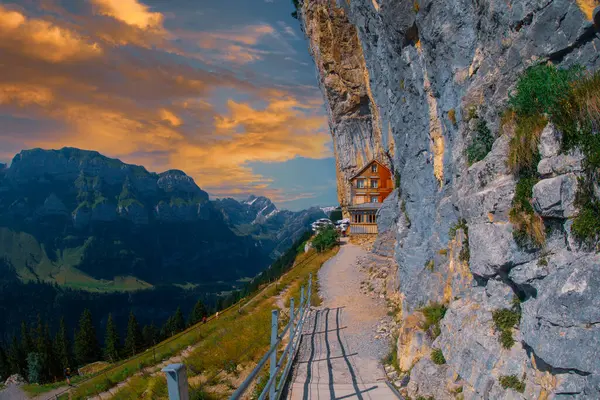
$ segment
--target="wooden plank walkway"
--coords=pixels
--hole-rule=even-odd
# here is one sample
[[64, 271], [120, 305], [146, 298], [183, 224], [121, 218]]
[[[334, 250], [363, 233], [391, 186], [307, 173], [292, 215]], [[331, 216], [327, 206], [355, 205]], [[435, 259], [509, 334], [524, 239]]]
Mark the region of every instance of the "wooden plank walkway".
[[340, 399], [399, 399], [386, 383], [386, 376], [380, 361], [387, 354], [389, 347], [387, 340], [376, 339], [376, 327], [381, 319], [386, 317], [387, 309], [385, 305], [373, 298], [362, 293], [360, 289], [361, 282], [367, 277], [358, 269], [357, 260], [366, 253], [361, 247], [348, 243], [348, 239], [343, 239], [343, 244], [338, 254], [324, 264], [319, 273], [320, 294], [324, 297], [322, 306], [312, 311], [304, 324], [302, 340], [287, 393], [287, 398], [297, 400]]
[[383, 377], [374, 381], [365, 382], [360, 374], [361, 367], [366, 367], [357, 353], [350, 349], [344, 336], [344, 327], [341, 321], [343, 313], [343, 308], [316, 310], [309, 316], [303, 336], [302, 342], [295, 366], [294, 380], [288, 393], [288, 399], [299, 400], [326, 399], [394, 399], [398, 398], [387, 385]]

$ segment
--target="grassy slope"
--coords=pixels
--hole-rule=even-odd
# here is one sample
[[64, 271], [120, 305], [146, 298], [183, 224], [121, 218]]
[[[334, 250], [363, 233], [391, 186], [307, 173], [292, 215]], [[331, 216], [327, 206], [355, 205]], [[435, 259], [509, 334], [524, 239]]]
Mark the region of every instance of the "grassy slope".
[[[325, 261], [337, 253], [337, 248], [321, 254], [310, 253], [298, 255], [296, 266], [281, 278], [277, 285], [269, 285], [243, 305], [242, 313], [238, 313], [235, 308], [204, 325], [198, 324], [136, 357], [106, 370], [99, 375], [80, 384], [71, 394], [71, 399], [83, 399], [105, 391], [123, 381], [128, 380], [115, 398], [138, 398], [167, 399], [166, 384], [163, 372], [155, 375], [137, 374], [141, 369], [158, 364], [192, 345], [195, 349], [185, 356], [191, 392], [201, 391], [213, 392], [212, 398], [222, 398], [232, 391], [242, 374], [248, 373], [268, 348], [270, 327], [271, 311], [275, 306], [275, 298], [284, 288], [289, 287], [285, 297], [288, 304], [290, 295], [298, 296], [300, 286], [307, 282], [309, 273], [316, 273]], [[224, 372], [225, 367], [238, 372]], [[66, 394], [63, 399], [69, 398]]]
[[39, 280], [51, 283], [55, 282], [60, 285], [76, 289], [99, 292], [126, 291], [145, 289], [153, 287], [148, 283], [130, 276], [117, 277], [113, 280], [98, 280], [77, 269], [77, 266], [81, 261], [87, 243], [79, 247], [66, 249], [58, 254], [58, 261], [52, 262], [48, 257], [43, 245], [38, 242], [33, 235], [23, 232], [16, 232], [4, 227], [0, 227], [0, 247], [6, 250], [6, 256], [15, 269], [20, 279], [24, 281], [35, 281]]

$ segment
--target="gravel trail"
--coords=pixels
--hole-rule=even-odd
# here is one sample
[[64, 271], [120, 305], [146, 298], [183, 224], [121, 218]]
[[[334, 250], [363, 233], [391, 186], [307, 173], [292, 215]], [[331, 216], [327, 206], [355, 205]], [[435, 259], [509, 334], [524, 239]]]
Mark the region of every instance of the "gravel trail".
[[0, 400], [53, 400], [56, 394], [62, 393], [66, 387], [61, 387], [34, 397], [30, 397], [17, 385], [9, 385], [9, 386], [0, 391]]
[[365, 250], [360, 247], [344, 241], [337, 255], [325, 263], [319, 272], [319, 291], [324, 303], [311, 313], [303, 327], [303, 337], [296, 363], [293, 380], [288, 395], [289, 399], [324, 399], [343, 398], [374, 399], [393, 399], [397, 398], [385, 383], [385, 372], [380, 361], [389, 351], [388, 339], [375, 339], [377, 327], [380, 321], [386, 318], [387, 309], [384, 300], [373, 298], [360, 292], [361, 282], [367, 279], [357, 266], [357, 259], [365, 254]]

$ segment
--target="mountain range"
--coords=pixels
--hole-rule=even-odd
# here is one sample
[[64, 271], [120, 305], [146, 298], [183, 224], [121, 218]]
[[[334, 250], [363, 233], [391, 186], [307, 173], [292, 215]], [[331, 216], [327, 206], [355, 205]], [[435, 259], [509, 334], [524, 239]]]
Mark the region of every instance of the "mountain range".
[[235, 282], [255, 275], [266, 267], [295, 241], [314, 220], [326, 216], [319, 208], [296, 212], [278, 209], [267, 197], [250, 196], [245, 202], [229, 198], [211, 201], [208, 194], [181, 170], [171, 170], [160, 173], [148, 172], [144, 167], [127, 164], [92, 151], [64, 148], [60, 150], [25, 149], [15, 156], [10, 166], [0, 165], [0, 254], [21, 281], [52, 282], [73, 288], [100, 291], [143, 289], [159, 284], [194, 285], [208, 285], [218, 282]]

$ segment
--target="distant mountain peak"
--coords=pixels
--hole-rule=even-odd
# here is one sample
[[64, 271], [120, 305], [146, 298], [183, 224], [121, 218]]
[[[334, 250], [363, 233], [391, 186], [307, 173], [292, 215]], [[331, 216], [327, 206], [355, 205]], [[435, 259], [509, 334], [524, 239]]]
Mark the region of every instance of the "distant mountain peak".
[[168, 170], [159, 174], [159, 176], [168, 176], [166, 175], [173, 176], [187, 176], [187, 175], [184, 171], [176, 169], [171, 169], [169, 170]]
[[177, 191], [189, 193], [199, 194], [203, 192], [193, 179], [182, 171], [173, 169], [174, 170], [169, 170], [159, 174], [159, 178], [157, 182], [158, 187], [168, 192]]
[[255, 217], [251, 224], [256, 224], [265, 222], [265, 221], [278, 213], [279, 211], [272, 201], [268, 197], [251, 195], [244, 201], [240, 203], [249, 206], [249, 213]]
[[257, 196], [252, 194], [251, 193], [246, 200], [242, 201], [243, 204], [253, 205], [254, 203], [258, 202], [262, 204], [273, 204], [271, 200], [268, 198], [264, 196]]

